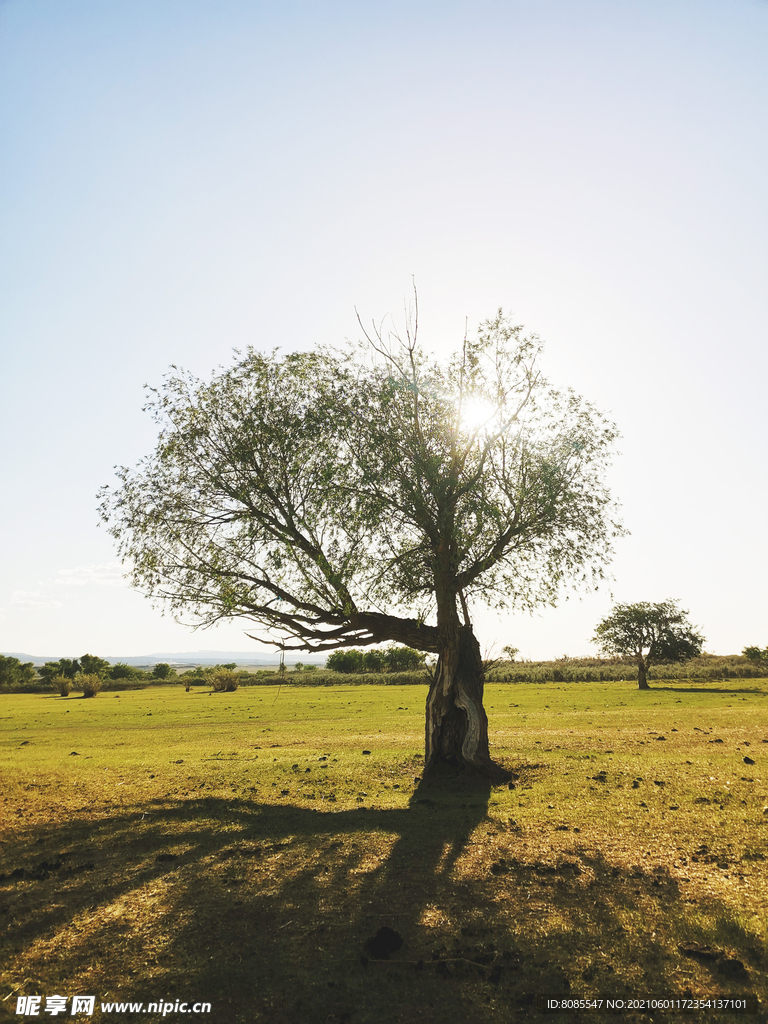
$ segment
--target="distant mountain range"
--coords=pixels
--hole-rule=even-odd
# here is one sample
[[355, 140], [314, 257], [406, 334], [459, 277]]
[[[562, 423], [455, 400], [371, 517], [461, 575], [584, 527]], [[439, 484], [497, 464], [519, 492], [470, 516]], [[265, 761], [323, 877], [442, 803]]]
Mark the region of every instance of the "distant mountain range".
[[[264, 651], [237, 652], [225, 651], [197, 651], [193, 652], [157, 653], [141, 656], [102, 656], [111, 663], [122, 663], [138, 667], [151, 666], [161, 662], [177, 666], [190, 666], [234, 663], [244, 666], [263, 666], [276, 665], [279, 661], [279, 656], [276, 652]], [[31, 662], [36, 666], [66, 658], [80, 657], [71, 653], [46, 656], [40, 656], [14, 652], [2, 652], [4, 656], [17, 658], [22, 662]], [[290, 665], [300, 662], [306, 664], [325, 665], [326, 655], [293, 653], [285, 655], [285, 663]]]

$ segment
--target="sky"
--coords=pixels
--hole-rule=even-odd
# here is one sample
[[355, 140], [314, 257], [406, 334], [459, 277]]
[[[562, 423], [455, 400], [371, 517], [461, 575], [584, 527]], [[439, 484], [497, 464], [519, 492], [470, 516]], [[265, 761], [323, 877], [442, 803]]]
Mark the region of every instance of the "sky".
[[617, 543], [610, 585], [532, 614], [473, 611], [481, 646], [490, 654], [509, 644], [531, 659], [590, 654], [593, 629], [615, 602], [679, 600], [715, 654], [739, 653], [746, 644], [766, 645], [766, 371], [768, 367], [768, 134], [768, 0], [390, 0], [386, 3], [232, 0], [0, 0], [0, 651], [32, 654], [134, 656], [160, 651], [252, 650], [241, 621], [198, 633], [157, 611], [125, 583], [112, 539], [98, 523], [96, 491], [155, 447], [156, 427], [143, 409], [145, 385], [159, 385], [172, 363], [205, 377], [231, 361], [234, 348], [305, 350], [358, 337], [355, 308], [368, 320], [400, 315], [414, 278], [419, 292], [421, 340], [438, 355], [451, 352], [470, 328], [502, 307], [547, 342], [542, 367], [553, 384], [574, 387], [614, 420], [623, 434], [609, 480], [630, 534]]

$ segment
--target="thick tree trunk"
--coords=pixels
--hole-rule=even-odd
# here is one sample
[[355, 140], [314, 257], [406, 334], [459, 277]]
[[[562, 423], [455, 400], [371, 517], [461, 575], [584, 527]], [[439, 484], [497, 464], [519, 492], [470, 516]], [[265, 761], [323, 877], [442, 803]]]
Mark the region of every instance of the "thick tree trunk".
[[638, 688], [642, 690], [649, 690], [650, 688], [647, 679], [647, 667], [643, 660], [638, 660]]
[[457, 769], [466, 769], [485, 777], [500, 781], [509, 778], [509, 773], [490, 759], [487, 716], [483, 704], [484, 675], [480, 648], [471, 626], [459, 626], [452, 643], [448, 643], [440, 654], [428, 695], [426, 707], [425, 750], [425, 776], [436, 773], [441, 766], [450, 766]]

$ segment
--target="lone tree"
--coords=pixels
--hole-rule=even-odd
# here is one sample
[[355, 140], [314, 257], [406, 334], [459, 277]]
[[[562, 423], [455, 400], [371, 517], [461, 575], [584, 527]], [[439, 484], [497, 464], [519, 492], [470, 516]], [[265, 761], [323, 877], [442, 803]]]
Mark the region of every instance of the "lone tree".
[[603, 478], [617, 431], [594, 408], [572, 392], [551, 389], [536, 366], [541, 344], [498, 312], [446, 362], [433, 361], [417, 343], [418, 308], [409, 314], [404, 337], [373, 328], [360, 345], [346, 352], [262, 353], [251, 349], [205, 383], [174, 367], [147, 404], [161, 426], [156, 451], [132, 469], [118, 468], [119, 487], [102, 489], [100, 511], [139, 590], [200, 627], [237, 616], [261, 627], [252, 638], [286, 651], [321, 651], [393, 641], [438, 656], [426, 703], [425, 773], [444, 761], [499, 778], [505, 774], [490, 758], [483, 695], [483, 665], [469, 610], [474, 602], [528, 609], [554, 601], [562, 583], [596, 585], [621, 530]]
[[638, 665], [638, 687], [642, 690], [650, 689], [647, 679], [647, 672], [652, 663], [666, 662], [670, 663], [685, 661], [702, 653], [704, 639], [686, 619], [688, 612], [679, 608], [676, 601], [669, 600], [658, 604], [644, 602], [633, 604], [617, 604], [612, 611], [596, 628], [593, 640], [604, 653], [632, 657]]

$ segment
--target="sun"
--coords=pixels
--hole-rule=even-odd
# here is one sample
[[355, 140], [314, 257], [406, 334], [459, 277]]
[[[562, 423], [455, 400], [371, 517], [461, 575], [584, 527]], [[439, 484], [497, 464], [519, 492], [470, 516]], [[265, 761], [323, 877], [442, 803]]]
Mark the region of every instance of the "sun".
[[487, 432], [498, 417], [499, 410], [495, 403], [481, 396], [467, 396], [462, 403], [460, 411], [460, 424], [463, 431], [470, 434]]

